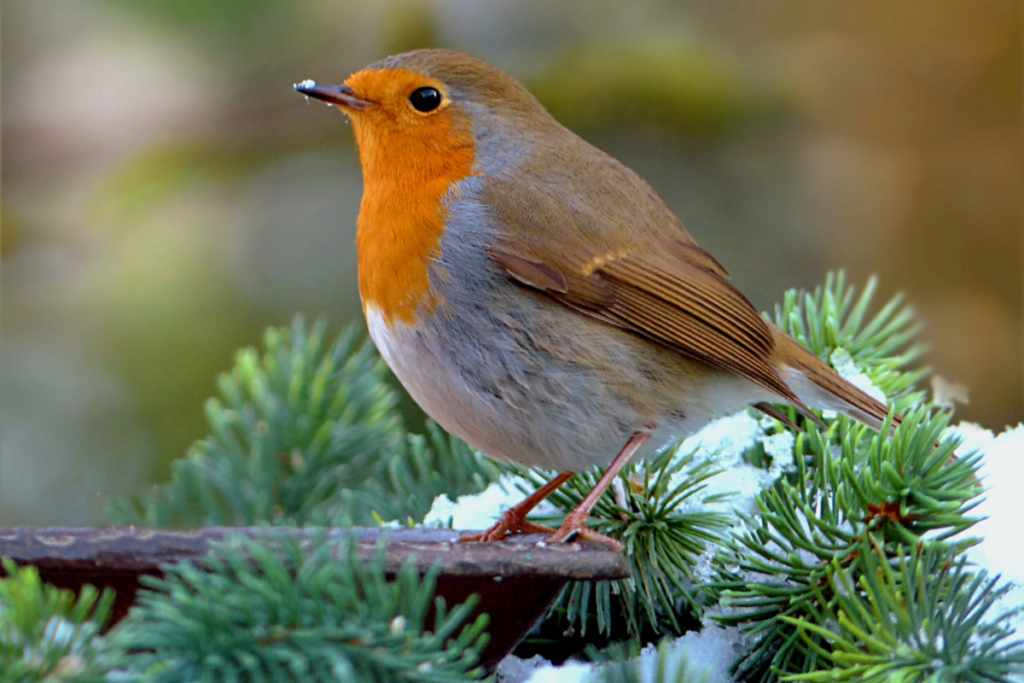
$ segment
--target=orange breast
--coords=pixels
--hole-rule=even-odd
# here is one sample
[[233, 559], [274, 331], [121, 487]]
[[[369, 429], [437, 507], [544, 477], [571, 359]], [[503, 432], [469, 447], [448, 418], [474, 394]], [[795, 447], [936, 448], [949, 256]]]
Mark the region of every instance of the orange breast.
[[412, 323], [418, 311], [434, 312], [441, 296], [432, 290], [428, 272], [432, 260], [438, 256], [447, 216], [443, 200], [455, 183], [471, 175], [475, 156], [474, 141], [467, 122], [461, 123], [446, 110], [418, 127], [400, 127], [362, 117], [352, 117], [353, 128], [359, 147], [364, 179], [364, 191], [358, 221], [357, 238], [360, 292], [364, 309], [375, 308], [390, 328], [395, 322]]

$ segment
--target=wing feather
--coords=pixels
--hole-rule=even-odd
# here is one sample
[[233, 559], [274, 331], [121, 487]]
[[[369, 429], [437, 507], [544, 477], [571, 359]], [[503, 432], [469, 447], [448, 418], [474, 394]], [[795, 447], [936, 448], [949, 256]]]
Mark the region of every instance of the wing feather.
[[802, 405], [780, 376], [772, 359], [776, 343], [770, 328], [745, 297], [728, 282], [725, 268], [696, 244], [667, 208], [658, 203], [647, 224], [625, 225], [632, 217], [559, 200], [552, 190], [494, 181], [484, 184], [484, 203], [508, 230], [486, 247], [488, 253], [512, 278], [602, 322], [624, 328], [711, 365], [728, 369], [766, 388], [803, 409]]
[[768, 326], [743, 296], [718, 274], [675, 257], [673, 251], [597, 256], [590, 259], [577, 259], [577, 264], [601, 261], [601, 265], [588, 274], [573, 269], [552, 254], [546, 258], [536, 256], [536, 250], [506, 244], [488, 250], [499, 264], [518, 282], [546, 292], [554, 298], [602, 321], [631, 330], [645, 337], [715, 366], [731, 370], [793, 402], [800, 402], [781, 379], [770, 360], [774, 347], [774, 339]]

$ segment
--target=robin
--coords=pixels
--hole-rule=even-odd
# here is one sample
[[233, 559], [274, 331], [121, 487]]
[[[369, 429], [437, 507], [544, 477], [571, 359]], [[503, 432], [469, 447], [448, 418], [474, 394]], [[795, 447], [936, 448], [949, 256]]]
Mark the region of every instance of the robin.
[[759, 314], [729, 280], [725, 268], [699, 246], [654, 190], [633, 171], [560, 125], [517, 79], [475, 57], [454, 51], [430, 49], [404, 53], [374, 63], [333, 87], [306, 81], [295, 86], [298, 92], [334, 105], [350, 118], [360, 157], [364, 184], [357, 230], [359, 288], [369, 331], [384, 359], [413, 398], [440, 425], [493, 458], [556, 470], [562, 474], [508, 511], [491, 529], [462, 540], [494, 541], [518, 532], [553, 532], [524, 519], [533, 508], [577, 472], [595, 466], [608, 466], [598, 483], [551, 537], [552, 542], [582, 537], [618, 547], [617, 542], [585, 527], [592, 506], [631, 457], [644, 457], [674, 438], [691, 434], [715, 418], [750, 405], [784, 421], [775, 403], [789, 404], [814, 421], [808, 407], [837, 410], [878, 430], [889, 409], [857, 388]]

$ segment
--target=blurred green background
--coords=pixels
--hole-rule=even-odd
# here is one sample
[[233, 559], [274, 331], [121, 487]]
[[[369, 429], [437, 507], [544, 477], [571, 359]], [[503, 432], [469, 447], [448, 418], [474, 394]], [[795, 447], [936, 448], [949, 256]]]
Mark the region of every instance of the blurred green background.
[[970, 386], [970, 405], [957, 406], [958, 416], [997, 429], [1024, 416], [1022, 348], [1021, 6], [1016, 0], [689, 0], [573, 0], [387, 0], [375, 3], [339, 0], [5, 0], [2, 10], [2, 429], [0, 433], [0, 525], [100, 523], [110, 495], [139, 492], [168, 476], [170, 463], [206, 432], [201, 406], [239, 346], [257, 342], [264, 326], [287, 322], [296, 311], [328, 315], [335, 328], [359, 317], [353, 244], [361, 178], [351, 135], [338, 112], [295, 96], [290, 85], [305, 78], [335, 84], [366, 63], [412, 47], [443, 46], [475, 53], [520, 77], [563, 122], [631, 166], [654, 186], [760, 309], [769, 308], [788, 287], [816, 285], [827, 270], [844, 266], [855, 283], [878, 272], [884, 295], [903, 289], [921, 313], [931, 366], [946, 379]]

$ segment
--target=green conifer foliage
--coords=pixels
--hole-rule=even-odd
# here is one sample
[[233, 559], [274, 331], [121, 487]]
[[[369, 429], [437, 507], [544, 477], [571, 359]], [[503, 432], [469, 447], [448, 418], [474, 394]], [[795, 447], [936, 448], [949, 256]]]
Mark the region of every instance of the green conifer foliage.
[[[808, 646], [793, 625], [792, 618], [808, 619], [824, 627], [826, 618], [816, 603], [817, 593], [835, 562], [859, 577], [866, 571], [861, 541], [870, 533], [881, 540], [883, 551], [892, 556], [925, 543], [938, 544], [969, 528], [975, 520], [968, 515], [981, 491], [975, 475], [979, 457], [951, 458], [955, 443], [947, 441], [935, 446], [949, 418], [922, 408], [908, 415], [892, 438], [876, 434], [865, 448], [853, 425], [834, 423], [826, 434], [811, 430], [797, 439], [797, 470], [758, 496], [756, 515], [742, 515], [746, 527], [728, 540], [718, 557], [721, 604], [731, 610], [717, 619], [723, 624], [742, 625], [754, 645], [737, 670], [743, 680], [773, 680], [777, 672], [811, 672], [820, 665], [818, 649]], [[953, 545], [962, 550], [974, 541], [963, 538]], [[843, 447], [833, 450], [835, 440], [841, 441]]]
[[792, 681], [844, 681], [924, 683], [932, 681], [1002, 681], [1024, 666], [1024, 641], [1007, 622], [1024, 607], [999, 610], [998, 604], [1010, 588], [982, 571], [973, 571], [951, 546], [927, 545], [909, 557], [901, 551], [893, 559], [873, 533], [866, 535], [859, 546], [864, 568], [859, 574], [833, 561], [827, 572], [827, 583], [815, 587], [817, 606], [831, 628], [825, 628], [813, 619], [785, 617], [787, 622], [797, 627], [807, 646], [821, 657], [822, 669], [783, 678]]
[[[637, 641], [646, 641], [664, 634], [681, 635], [691, 628], [702, 612], [692, 569], [708, 543], [721, 543], [729, 522], [729, 515], [696, 509], [692, 501], [718, 471], [710, 462], [695, 463], [692, 455], [677, 457], [673, 449], [668, 449], [646, 464], [631, 463], [627, 465], [613, 490], [600, 499], [593, 513], [595, 530], [621, 540], [631, 569], [631, 579], [611, 582], [571, 582], [551, 610], [552, 628], [600, 642], [605, 638], [620, 638], [628, 634]], [[549, 499], [565, 513], [577, 506], [596, 483], [601, 473], [597, 471], [578, 474]], [[537, 486], [544, 484], [545, 476], [523, 468], [521, 474]], [[683, 474], [683, 484], [672, 487], [670, 483], [677, 474]], [[539, 521], [561, 522], [560, 516], [548, 520], [538, 517]], [[709, 497], [706, 502], [717, 502], [717, 498]]]
[[33, 567], [18, 568], [10, 559], [5, 558], [2, 564], [7, 577], [0, 580], [0, 672], [4, 683], [102, 683], [107, 664], [103, 654], [104, 646], [100, 633], [109, 616], [114, 597], [113, 591], [98, 592], [89, 585], [76, 597], [73, 591], [58, 589], [41, 581], [38, 571]]
[[141, 595], [129, 618], [118, 627], [112, 643], [125, 654], [119, 681], [145, 683], [180, 683], [186, 681], [207, 681], [383, 683], [398, 682], [451, 683], [479, 678], [476, 662], [486, 639], [486, 615], [466, 626], [474, 600], [448, 611], [442, 599], [433, 597], [436, 569], [421, 578], [413, 561], [408, 562], [393, 581], [385, 580], [382, 545], [375, 561], [363, 562], [353, 539], [345, 538], [339, 542], [315, 541], [311, 550], [291, 536], [272, 534], [260, 542], [239, 536], [215, 548], [202, 564], [184, 563], [167, 567], [163, 578], [146, 580], [152, 591]]

